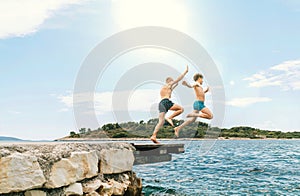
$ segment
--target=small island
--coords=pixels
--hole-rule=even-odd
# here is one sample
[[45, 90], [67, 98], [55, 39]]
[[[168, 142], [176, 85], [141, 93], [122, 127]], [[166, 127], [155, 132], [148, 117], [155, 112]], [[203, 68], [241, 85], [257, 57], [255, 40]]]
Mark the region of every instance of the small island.
[[[300, 132], [287, 132], [277, 131], [261, 130], [261, 129], [244, 126], [233, 127], [228, 129], [225, 128], [211, 127], [206, 123], [200, 122], [194, 122], [183, 129], [180, 133], [180, 138], [185, 139], [189, 138], [192, 139], [215, 138], [224, 139], [300, 139]], [[112, 123], [105, 124], [97, 129], [93, 130], [89, 128], [80, 128], [77, 132], [71, 130], [70, 135], [57, 140], [61, 140], [84, 139], [82, 140], [111, 138], [118, 139], [136, 139], [149, 138], [153, 131], [154, 127], [157, 123], [158, 119], [151, 119], [147, 121], [142, 120], [138, 122]], [[163, 127], [158, 134], [158, 138], [170, 139], [174, 138], [174, 132], [173, 127], [166, 123]], [[174, 125], [177, 126], [183, 122], [183, 120], [173, 120]]]
[[0, 141], [21, 141], [23, 140], [18, 138], [12, 137], [0, 136]]

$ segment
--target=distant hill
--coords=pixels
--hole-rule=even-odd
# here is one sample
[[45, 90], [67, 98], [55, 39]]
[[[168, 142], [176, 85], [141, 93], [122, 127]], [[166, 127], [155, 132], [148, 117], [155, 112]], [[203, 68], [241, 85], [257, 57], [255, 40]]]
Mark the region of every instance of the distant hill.
[[12, 137], [0, 136], [0, 141], [24, 141], [21, 139]]
[[[210, 137], [214, 138], [219, 137], [223, 137], [224, 139], [233, 138], [239, 138], [262, 139], [271, 138], [280, 139], [282, 138], [287, 139], [300, 138], [300, 132], [287, 132], [275, 131], [263, 130], [255, 128], [243, 126], [235, 127], [228, 129], [215, 127], [211, 127], [207, 124], [202, 122], [195, 122], [185, 127], [185, 128], [180, 131], [180, 138], [199, 138]], [[138, 122], [114, 123], [109, 123], [102, 126], [95, 130], [91, 130], [90, 128], [82, 128], [76, 132], [72, 131], [69, 136], [60, 139], [62, 140], [72, 138], [87, 138], [85, 139], [94, 138], [146, 138], [150, 137], [156, 124], [158, 121], [158, 119], [151, 119], [147, 121], [142, 120]], [[161, 128], [158, 134], [158, 138], [174, 138], [174, 132], [173, 128], [166, 123], [163, 128]], [[177, 126], [183, 122], [183, 120], [173, 120], [174, 125]]]

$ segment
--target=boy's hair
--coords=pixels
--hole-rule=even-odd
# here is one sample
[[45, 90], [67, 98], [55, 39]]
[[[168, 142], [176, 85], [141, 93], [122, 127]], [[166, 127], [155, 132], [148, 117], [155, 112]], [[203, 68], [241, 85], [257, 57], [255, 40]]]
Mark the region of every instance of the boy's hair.
[[166, 78], [166, 82], [167, 84], [169, 80], [173, 80], [173, 78], [172, 77], [168, 77]]
[[199, 78], [203, 78], [203, 75], [198, 73], [196, 74], [195, 74], [193, 78], [195, 80], [193, 81], [197, 81]]

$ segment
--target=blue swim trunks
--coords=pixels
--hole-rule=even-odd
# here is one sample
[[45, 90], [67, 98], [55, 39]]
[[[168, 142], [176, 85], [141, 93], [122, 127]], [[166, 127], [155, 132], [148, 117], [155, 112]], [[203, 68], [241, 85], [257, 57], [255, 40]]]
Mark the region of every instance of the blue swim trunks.
[[166, 98], [164, 99], [162, 99], [159, 104], [159, 110], [160, 114], [162, 112], [167, 113], [168, 111], [174, 104], [172, 101]]
[[194, 110], [196, 110], [200, 111], [206, 107], [207, 106], [205, 106], [203, 101], [196, 100], [193, 105]]

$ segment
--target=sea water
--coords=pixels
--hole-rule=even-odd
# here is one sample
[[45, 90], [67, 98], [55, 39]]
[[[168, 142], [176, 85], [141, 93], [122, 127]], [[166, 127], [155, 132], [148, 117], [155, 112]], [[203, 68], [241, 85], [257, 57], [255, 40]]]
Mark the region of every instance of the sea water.
[[208, 147], [206, 154], [202, 151], [205, 141], [178, 141], [177, 139], [176, 143], [185, 143], [185, 153], [173, 155], [173, 160], [169, 162], [134, 166], [134, 170], [138, 176], [142, 178], [144, 195], [242, 195], [300, 195], [300, 140], [218, 140]]

